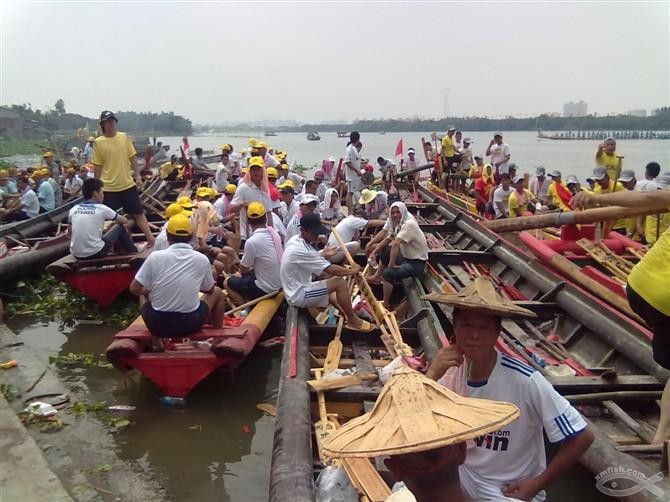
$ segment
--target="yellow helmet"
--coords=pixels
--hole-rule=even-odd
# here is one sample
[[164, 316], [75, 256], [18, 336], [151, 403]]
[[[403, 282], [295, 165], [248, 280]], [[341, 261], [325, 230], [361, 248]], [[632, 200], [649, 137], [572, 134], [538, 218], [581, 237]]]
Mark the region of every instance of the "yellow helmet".
[[251, 202], [247, 208], [247, 217], [253, 219], [260, 218], [266, 215], [266, 210], [263, 204], [259, 202]]
[[167, 233], [177, 236], [188, 236], [192, 235], [193, 231], [191, 223], [189, 218], [183, 213], [179, 213], [169, 218], [167, 225]]

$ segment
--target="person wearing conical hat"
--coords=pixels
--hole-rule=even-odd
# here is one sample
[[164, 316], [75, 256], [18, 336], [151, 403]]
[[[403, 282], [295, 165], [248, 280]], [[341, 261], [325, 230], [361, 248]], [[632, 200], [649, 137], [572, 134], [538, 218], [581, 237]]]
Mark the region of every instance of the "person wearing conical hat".
[[[515, 358], [497, 351], [495, 345], [501, 330], [501, 321], [505, 316], [535, 317], [534, 313], [502, 298], [489, 278], [479, 277], [457, 294], [430, 294], [427, 298], [453, 307], [454, 344], [440, 350], [426, 373], [428, 377], [444, 385], [455, 387], [469, 397], [503, 400], [514, 404], [522, 411], [520, 419], [494, 434], [484, 434], [475, 439], [475, 447], [470, 450], [460, 470], [461, 483], [469, 496], [476, 500], [495, 499], [504, 496], [537, 502], [545, 499], [545, 488], [575, 464], [594, 439], [584, 419], [566, 399], [559, 395], [541, 373]], [[547, 466], [543, 430], [551, 443], [560, 443], [559, 451]]]
[[[418, 372], [401, 364], [385, 385], [371, 411], [350, 421], [325, 439], [323, 446], [324, 455], [331, 458], [365, 458], [391, 455], [384, 462], [397, 480], [402, 481], [417, 502], [431, 502], [440, 501], [463, 502], [469, 499], [459, 481], [459, 467], [473, 449], [466, 451], [466, 443], [485, 434], [494, 435], [501, 429], [517, 420], [520, 414], [518, 407], [508, 402], [464, 397], [440, 385]], [[508, 500], [503, 496], [495, 500]]]

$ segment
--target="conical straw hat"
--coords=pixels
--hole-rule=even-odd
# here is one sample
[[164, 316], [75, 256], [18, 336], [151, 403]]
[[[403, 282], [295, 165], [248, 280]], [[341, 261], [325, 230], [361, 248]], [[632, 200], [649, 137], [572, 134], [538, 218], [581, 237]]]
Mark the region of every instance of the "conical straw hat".
[[519, 306], [501, 296], [497, 291], [493, 283], [488, 279], [484, 277], [477, 277], [472, 283], [456, 294], [432, 293], [421, 297], [427, 300], [449, 305], [455, 308], [481, 311], [486, 312], [503, 317], [510, 316], [517, 316], [536, 317], [536, 314], [530, 310]]
[[514, 404], [489, 400], [463, 397], [404, 365], [397, 369], [382, 390], [372, 411], [354, 419], [328, 437], [323, 447], [323, 453], [330, 457], [371, 457], [419, 452], [459, 443], [497, 430], [519, 417], [520, 411]]

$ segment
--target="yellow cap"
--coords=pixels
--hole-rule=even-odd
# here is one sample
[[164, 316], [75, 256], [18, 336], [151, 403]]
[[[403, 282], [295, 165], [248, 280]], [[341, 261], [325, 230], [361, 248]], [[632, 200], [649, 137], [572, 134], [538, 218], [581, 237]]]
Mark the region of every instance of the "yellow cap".
[[247, 167], [242, 167], [240, 170], [240, 174], [242, 175], [246, 175], [249, 170], [249, 168]]
[[294, 184], [292, 180], [285, 180], [285, 181], [276, 187], [280, 189], [289, 187], [293, 189], [294, 187], [295, 189]]
[[266, 170], [268, 177], [278, 178], [278, 172], [274, 167], [270, 167]]
[[164, 213], [164, 217], [169, 220], [171, 217], [185, 212], [184, 208], [181, 205], [177, 203], [173, 203], [169, 205], [168, 205]]
[[258, 141], [257, 143], [256, 141], [255, 147], [259, 149], [262, 148], [263, 148], [267, 149], [268, 147], [267, 143], [266, 143], [263, 141]]
[[196, 196], [199, 197], [211, 197], [212, 195], [210, 187], [206, 187], [202, 186], [204, 187], [199, 187], [196, 192]]
[[179, 213], [169, 218], [167, 225], [167, 233], [177, 236], [188, 236], [192, 235], [193, 231], [191, 223], [189, 218], [183, 213]]
[[232, 184], [227, 184], [224, 190], [226, 194], [234, 194], [236, 190], [236, 185]]
[[48, 158], [53, 157], [53, 153], [49, 151], [48, 151], [44, 153], [43, 154], [42, 158]]
[[88, 142], [95, 141], [96, 138], [93, 136], [89, 136], [88, 141]]
[[190, 197], [186, 196], [180, 196], [176, 201], [176, 203], [180, 205], [183, 209], [190, 210], [194, 207]]
[[230, 151], [232, 150], [232, 146], [229, 144], [223, 144], [219, 146], [222, 151]]
[[7, 178], [8, 176], [8, 171], [3, 169], [4, 170], [0, 170], [0, 178]]
[[247, 208], [247, 218], [259, 218], [265, 216], [266, 210], [263, 204], [259, 202], [251, 202]]
[[249, 138], [248, 143], [249, 146], [252, 147], [256, 145], [258, 141], [256, 138]]
[[248, 163], [248, 167], [250, 168], [256, 166], [261, 167], [265, 167], [265, 164], [263, 160], [260, 156], [254, 156], [249, 159]]

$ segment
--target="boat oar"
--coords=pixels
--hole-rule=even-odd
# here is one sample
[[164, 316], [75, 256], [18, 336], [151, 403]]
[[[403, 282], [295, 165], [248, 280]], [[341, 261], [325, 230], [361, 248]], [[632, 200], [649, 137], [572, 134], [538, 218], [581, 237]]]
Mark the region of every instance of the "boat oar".
[[631, 207], [612, 206], [606, 207], [589, 209], [581, 211], [555, 212], [524, 217], [508, 218], [496, 220], [488, 220], [482, 223], [489, 229], [499, 233], [504, 232], [511, 232], [549, 227], [558, 227], [571, 224], [587, 224], [653, 214], [667, 212], [667, 208], [655, 206]]
[[334, 339], [330, 341], [327, 350], [327, 352], [323, 366], [323, 372], [326, 374], [338, 368], [343, 346], [340, 337], [344, 321], [344, 317], [340, 315]]
[[246, 308], [255, 305], [260, 302], [271, 298], [277, 295], [279, 291], [268, 293], [264, 295], [253, 300], [249, 301], [234, 308], [225, 312], [224, 315], [228, 316], [233, 314]]

